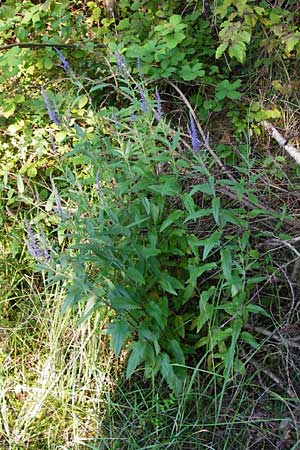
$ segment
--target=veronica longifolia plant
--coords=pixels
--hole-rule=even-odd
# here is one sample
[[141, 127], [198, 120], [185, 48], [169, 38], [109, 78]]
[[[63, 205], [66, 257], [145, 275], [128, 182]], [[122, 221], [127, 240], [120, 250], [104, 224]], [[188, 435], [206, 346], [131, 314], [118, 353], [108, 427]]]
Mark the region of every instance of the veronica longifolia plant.
[[61, 123], [60, 119], [57, 113], [53, 107], [49, 98], [44, 88], [45, 87], [41, 87], [41, 90], [45, 105], [48, 112], [49, 117], [51, 121], [58, 125], [62, 124]]
[[190, 137], [192, 149], [193, 153], [194, 152], [199, 150], [201, 146], [201, 142], [198, 136], [198, 135], [196, 127], [195, 122], [192, 115], [190, 113], [190, 123], [188, 127], [188, 129]]

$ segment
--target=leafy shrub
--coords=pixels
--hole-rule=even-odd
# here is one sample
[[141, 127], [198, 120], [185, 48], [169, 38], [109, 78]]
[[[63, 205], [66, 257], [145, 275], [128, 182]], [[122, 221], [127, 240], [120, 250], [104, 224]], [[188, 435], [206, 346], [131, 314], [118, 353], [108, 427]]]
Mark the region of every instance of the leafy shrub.
[[[62, 167], [63, 173], [54, 183], [62, 188], [61, 200], [56, 187], [52, 196], [61, 219], [58, 226], [60, 242], [65, 242], [65, 250], [54, 260], [58, 269], [51, 274], [52, 281], [61, 280], [66, 283], [67, 292], [64, 309], [86, 302], [86, 309], [82, 320], [98, 308], [107, 308], [111, 311], [108, 329], [116, 356], [128, 342], [127, 377], [131, 376], [138, 367], [143, 364], [147, 378], [160, 373], [172, 389], [180, 390], [187, 375], [186, 367], [189, 361], [201, 360], [222, 370], [226, 380], [233, 369], [243, 370], [235, 352], [238, 338], [255, 347], [256, 341], [250, 334], [243, 331], [243, 326], [250, 312], [264, 313], [261, 307], [248, 303], [254, 286], [265, 277], [257, 275], [259, 254], [251, 246], [250, 215], [244, 207], [231, 205], [219, 193], [227, 186], [239, 200], [251, 192], [244, 181], [212, 176], [206, 165], [205, 146], [200, 140], [192, 115], [187, 125], [190, 143], [185, 151], [182, 147], [181, 130], [174, 131], [164, 116], [159, 94], [150, 94], [143, 81], [134, 81], [123, 58], [117, 54], [116, 61], [119, 69], [118, 88], [128, 106], [119, 110], [117, 114], [111, 110], [97, 112], [90, 121], [95, 127], [89, 138], [83, 128], [75, 122], [68, 134], [73, 140], [73, 150], [65, 157]], [[76, 162], [88, 168], [85, 173], [76, 170]], [[68, 207], [61, 211], [65, 196]], [[265, 213], [257, 210], [256, 215]]]

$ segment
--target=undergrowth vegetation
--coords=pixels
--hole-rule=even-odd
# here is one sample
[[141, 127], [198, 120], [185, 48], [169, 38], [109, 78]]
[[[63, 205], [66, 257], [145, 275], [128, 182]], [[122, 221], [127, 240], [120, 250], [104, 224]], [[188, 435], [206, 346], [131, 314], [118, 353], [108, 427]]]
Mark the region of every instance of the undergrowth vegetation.
[[298, 151], [299, 103], [297, 71], [300, 45], [298, 5], [291, 1], [264, 2], [241, 0], [166, 2], [146, 1], [92, 2], [69, 1], [21, 2], [6, 0], [0, 8], [1, 150], [1, 221], [4, 232], [1, 238], [1, 299], [0, 448], [17, 449], [238, 449], [296, 449], [300, 446], [299, 411], [299, 199], [299, 160]]

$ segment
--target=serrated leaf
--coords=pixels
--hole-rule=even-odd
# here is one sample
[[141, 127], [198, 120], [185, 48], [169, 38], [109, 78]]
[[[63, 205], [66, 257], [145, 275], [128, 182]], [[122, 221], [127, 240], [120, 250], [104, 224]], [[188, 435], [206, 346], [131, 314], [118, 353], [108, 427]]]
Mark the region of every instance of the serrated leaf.
[[195, 210], [195, 204], [193, 199], [191, 195], [192, 194], [186, 193], [185, 192], [182, 196], [182, 198], [183, 204], [186, 209], [190, 214], [194, 212]]
[[224, 43], [222, 44], [218, 47], [216, 51], [215, 58], [218, 59], [221, 57], [228, 47], [228, 44]]
[[209, 195], [215, 195], [214, 187], [209, 183], [205, 183], [203, 184], [194, 186], [192, 190], [190, 191], [190, 195], [192, 196], [196, 193], [200, 192], [205, 193]]
[[139, 305], [132, 299], [130, 297], [118, 295], [111, 298], [111, 304], [112, 308], [118, 311], [127, 310], [133, 310], [140, 309]]
[[241, 339], [245, 342], [251, 346], [256, 349], [259, 348], [259, 344], [255, 338], [249, 333], [245, 331], [241, 333]]
[[125, 340], [129, 333], [129, 331], [128, 324], [126, 320], [122, 318], [110, 323], [108, 327], [108, 334], [111, 335], [111, 345], [116, 357], [118, 357]]
[[257, 314], [261, 314], [266, 317], [271, 318], [270, 314], [266, 311], [261, 306], [253, 304], [248, 304], [246, 308], [249, 312]]
[[163, 312], [160, 307], [159, 304], [153, 301], [151, 301], [145, 306], [145, 310], [147, 314], [155, 320], [159, 326], [163, 329], [165, 328], [166, 321]]
[[126, 276], [127, 276], [132, 280], [136, 282], [137, 284], [141, 285], [145, 284], [145, 280], [143, 276], [140, 271], [133, 267], [129, 267], [126, 271]]
[[164, 230], [172, 224], [181, 217], [182, 217], [184, 211], [178, 210], [173, 212], [165, 219], [160, 228], [160, 232], [164, 231]]
[[170, 354], [171, 352], [177, 364], [184, 365], [185, 363], [185, 359], [183, 351], [178, 341], [179, 340], [173, 339], [169, 342], [168, 347]]
[[222, 234], [221, 232], [214, 232], [209, 238], [201, 240], [198, 241], [199, 246], [203, 246], [203, 260], [205, 260], [209, 254], [212, 249], [217, 245], [219, 244], [219, 241]]
[[165, 353], [163, 353], [159, 355], [159, 361], [160, 371], [163, 377], [166, 381], [171, 387], [174, 385], [174, 371], [172, 365], [171, 365], [169, 356]]
[[127, 364], [126, 377], [129, 378], [133, 374], [137, 367], [139, 365], [144, 361], [146, 357], [145, 354], [147, 350], [147, 343], [144, 341], [137, 341], [139, 342], [134, 342], [131, 346], [131, 351]]
[[193, 266], [189, 267], [189, 270], [190, 276], [187, 282], [188, 284], [192, 284], [194, 287], [196, 284], [196, 282], [198, 278], [199, 277], [204, 273], [211, 270], [215, 269], [217, 266], [217, 264], [213, 262], [211, 263], [209, 263], [203, 264], [199, 266]]
[[199, 210], [192, 213], [188, 215], [184, 222], [185, 223], [192, 220], [197, 220], [197, 219], [210, 216], [212, 213], [212, 209], [202, 209], [204, 210]]
[[141, 253], [144, 258], [147, 259], [151, 257], [159, 255], [161, 252], [162, 251], [156, 248], [146, 247], [142, 248], [141, 249]]
[[246, 47], [244, 43], [244, 42], [241, 41], [237, 44], [233, 45], [229, 48], [228, 53], [231, 58], [234, 57], [241, 63], [242, 63], [245, 61], [246, 55]]

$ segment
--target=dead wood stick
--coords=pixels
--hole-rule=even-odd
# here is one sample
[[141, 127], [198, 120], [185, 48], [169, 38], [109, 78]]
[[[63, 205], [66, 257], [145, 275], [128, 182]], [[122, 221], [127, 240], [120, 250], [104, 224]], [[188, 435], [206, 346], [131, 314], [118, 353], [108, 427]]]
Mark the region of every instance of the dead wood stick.
[[262, 124], [268, 133], [272, 138], [276, 140], [280, 147], [283, 148], [300, 166], [300, 152], [292, 145], [288, 143], [288, 139], [282, 136], [279, 132], [271, 123], [267, 121], [263, 121]]

